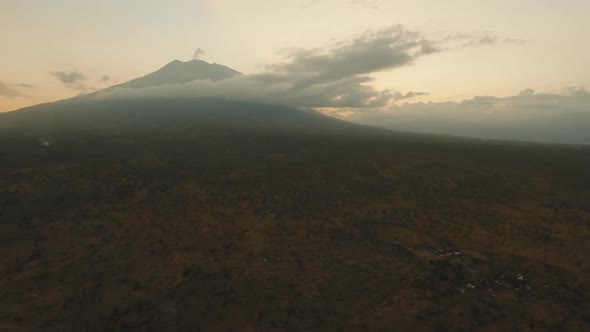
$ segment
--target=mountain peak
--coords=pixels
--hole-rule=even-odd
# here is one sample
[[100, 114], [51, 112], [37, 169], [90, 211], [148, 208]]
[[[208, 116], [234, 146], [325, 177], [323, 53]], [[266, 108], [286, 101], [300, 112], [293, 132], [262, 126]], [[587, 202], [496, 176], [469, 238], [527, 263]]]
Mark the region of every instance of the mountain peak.
[[242, 75], [241, 73], [224, 65], [212, 64], [202, 60], [192, 60], [184, 62], [180, 60], [176, 59], [150, 74], [116, 86], [116, 87], [135, 88], [133, 89], [172, 84], [184, 84], [196, 80], [207, 80], [218, 81], [231, 78], [237, 75]]
[[175, 59], [163, 67], [182, 65], [199, 63], [202, 64], [213, 65], [203, 60], [195, 59], [186, 61], [178, 60], [180, 59]]

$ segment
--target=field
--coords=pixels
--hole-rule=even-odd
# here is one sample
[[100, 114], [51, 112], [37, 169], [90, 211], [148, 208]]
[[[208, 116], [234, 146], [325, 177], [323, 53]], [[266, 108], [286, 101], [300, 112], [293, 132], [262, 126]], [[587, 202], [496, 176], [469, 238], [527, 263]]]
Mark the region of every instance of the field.
[[590, 331], [590, 148], [508, 143], [412, 136], [366, 137], [280, 135], [268, 132], [190, 133], [139, 131], [107, 134], [73, 132], [55, 133], [44, 147], [44, 137], [2, 134], [0, 143], [0, 331], [517, 331]]

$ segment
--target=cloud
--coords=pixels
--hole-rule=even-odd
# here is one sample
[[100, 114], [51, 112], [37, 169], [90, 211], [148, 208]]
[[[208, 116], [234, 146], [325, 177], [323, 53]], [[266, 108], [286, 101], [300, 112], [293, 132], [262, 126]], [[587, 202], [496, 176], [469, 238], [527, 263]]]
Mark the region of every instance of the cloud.
[[379, 1], [372, 0], [374, 1], [366, 0], [351, 0], [347, 1], [347, 4], [368, 8], [374, 10], [379, 10], [380, 8], [378, 2]]
[[590, 93], [582, 86], [578, 87], [567, 87], [563, 89], [562, 90], [563, 94], [567, 96], [573, 96], [571, 97], [582, 96], [586, 96]]
[[96, 79], [92, 79], [85, 74], [81, 72], [77, 71], [54, 71], [49, 74], [57, 79], [62, 83], [68, 88], [77, 91], [81, 94], [86, 94], [86, 93], [95, 91], [100, 89], [93, 85], [102, 84], [113, 81], [109, 75], [103, 75]]
[[439, 42], [449, 48], [456, 48], [484, 46], [492, 45], [497, 44], [524, 44], [527, 42], [525, 40], [516, 38], [503, 38], [499, 36], [492, 34], [488, 32], [473, 34], [463, 33], [457, 33], [449, 35]]
[[505, 38], [501, 40], [503, 43], [512, 44], [520, 44], [522, 45], [527, 43], [528, 42], [524, 39], [514, 38]]
[[369, 85], [373, 79], [367, 75], [372, 73], [394, 69], [412, 64], [422, 57], [439, 51], [437, 45], [421, 34], [396, 25], [382, 30], [368, 31], [352, 39], [328, 44], [321, 48], [310, 49], [294, 48], [282, 50], [283, 61], [266, 66], [266, 72], [250, 75], [244, 75], [216, 82], [205, 80], [198, 80], [183, 84], [146, 88], [138, 90], [120, 88], [101, 93], [100, 98], [150, 97], [161, 96], [224, 97], [232, 99], [280, 104], [298, 107], [323, 108], [327, 107], [364, 108], [383, 107], [399, 99], [410, 98], [424, 93], [411, 92], [404, 94], [387, 90], [380, 91]]
[[55, 72], [50, 72], [51, 75], [55, 77], [63, 83], [66, 84], [77, 84], [83, 81], [87, 80], [87, 78], [83, 73], [75, 71], [71, 72], [57, 71], [53, 71]]
[[205, 97], [220, 97], [235, 100], [277, 104], [308, 108], [327, 107], [350, 107], [354, 108], [377, 107], [383, 107], [393, 100], [393, 95], [388, 91], [376, 91], [371, 87], [362, 84], [371, 79], [364, 77], [353, 77], [323, 84], [319, 86], [311, 86], [297, 89], [293, 89], [288, 83], [268, 83], [253, 79], [248, 76], [244, 75], [220, 81], [198, 80], [189, 83], [150, 87], [140, 89], [120, 88], [101, 92], [95, 97], [101, 99], [137, 98], [186, 97], [200, 98]]
[[17, 84], [2, 82], [0, 82], [0, 97], [13, 98], [21, 97], [25, 97], [28, 96], [27, 94], [22, 92], [21, 90], [26, 89], [30, 89], [34, 87], [30, 85], [22, 83]]
[[506, 97], [478, 96], [459, 102], [421, 103], [409, 103], [384, 109], [366, 110], [364, 112], [346, 113], [346, 118], [354, 122], [384, 127], [397, 130], [458, 135], [484, 138], [590, 144], [590, 93], [583, 87], [564, 88], [561, 93], [537, 93], [531, 89], [527, 89], [514, 96]]
[[337, 80], [396, 68], [411, 64], [418, 58], [438, 51], [436, 45], [418, 32], [406, 30], [401, 26], [397, 25], [389, 28], [377, 31], [369, 31], [350, 41], [339, 42], [330, 45], [325, 49], [293, 49], [285, 50], [286, 57], [285, 62], [268, 66], [274, 72], [256, 76], [260, 80], [265, 80], [273, 82], [290, 82], [296, 88], [336, 81]]
[[429, 95], [429, 93], [427, 92], [415, 92], [411, 91], [404, 94], [403, 94], [400, 92], [396, 92], [395, 95], [395, 99], [396, 101], [413, 98], [414, 97]]
[[0, 96], [11, 98], [22, 96], [22, 93], [20, 92], [12, 86], [6, 83], [0, 82]]
[[535, 94], [535, 91], [531, 89], [526, 89], [522, 91], [517, 95], [522, 97], [525, 96], [531, 96]]
[[67, 72], [65, 71], [54, 71], [49, 73], [51, 75], [63, 83], [67, 87], [74, 90], [79, 91], [82, 93], [86, 93], [90, 89], [84, 82], [88, 80], [88, 77], [84, 74], [80, 72], [76, 71]]
[[205, 54], [205, 51], [199, 48], [196, 50], [195, 50], [194, 54], [193, 59], [198, 59]]
[[494, 44], [498, 42], [498, 37], [492, 36], [485, 36], [478, 39], [474, 40], [470, 42], [473, 45], [477, 45]]

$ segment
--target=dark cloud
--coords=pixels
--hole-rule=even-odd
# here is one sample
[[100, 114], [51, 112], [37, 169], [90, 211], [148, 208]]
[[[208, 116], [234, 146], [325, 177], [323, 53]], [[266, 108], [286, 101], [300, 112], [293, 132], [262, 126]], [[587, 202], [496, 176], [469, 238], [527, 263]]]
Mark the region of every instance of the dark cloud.
[[86, 75], [80, 72], [76, 71], [67, 72], [65, 71], [54, 71], [49, 73], [50, 74], [64, 84], [66, 87], [79, 92], [82, 94], [86, 93], [90, 91], [96, 90], [96, 88], [90, 87], [85, 83], [90, 79]]
[[111, 77], [107, 75], [103, 75], [100, 79], [100, 81], [105, 82], [107, 82], [111, 80]]
[[349, 77], [364, 75], [380, 71], [388, 70], [408, 65], [422, 56], [439, 51], [433, 42], [427, 39], [419, 33], [413, 31], [409, 31], [398, 25], [379, 31], [369, 31], [351, 41], [336, 43], [325, 49], [287, 49], [285, 62], [269, 66], [273, 72], [255, 76], [254, 78], [271, 82], [289, 82], [295, 88], [300, 88], [312, 85], [332, 82]]
[[73, 90], [79, 91], [80, 93], [84, 93], [88, 91], [88, 88], [84, 82], [88, 80], [85, 74], [75, 71], [70, 72], [60, 71], [49, 72], [51, 75], [63, 83], [67, 87]]
[[55, 72], [50, 72], [50, 74], [65, 84], [77, 84], [88, 79], [83, 73], [75, 71], [70, 72], [58, 71], [53, 71]]
[[30, 89], [34, 87], [30, 85], [22, 83], [17, 84], [2, 82], [0, 82], [0, 97], [13, 98], [20, 97], [24, 97], [28, 95], [20, 90], [26, 89]]

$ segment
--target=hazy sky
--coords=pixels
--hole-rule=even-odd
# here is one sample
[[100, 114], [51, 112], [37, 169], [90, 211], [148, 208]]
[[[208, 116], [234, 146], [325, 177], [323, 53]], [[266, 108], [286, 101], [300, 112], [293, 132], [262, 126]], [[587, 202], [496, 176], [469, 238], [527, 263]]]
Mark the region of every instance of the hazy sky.
[[291, 1], [285, 0], [116, 0], [89, 1], [71, 0], [0, 0], [0, 38], [2, 45], [0, 55], [0, 112], [24, 106], [68, 97], [132, 79], [153, 71], [174, 59], [188, 60], [197, 49], [204, 49], [203, 60], [224, 64], [246, 74], [263, 73], [268, 65], [279, 63], [288, 48], [307, 49], [322, 48], [358, 38], [368, 31], [378, 31], [398, 25], [435, 43], [438, 50], [384, 71], [369, 74], [378, 79], [370, 83], [378, 89], [390, 89], [404, 93], [411, 91], [427, 92], [428, 95], [416, 96], [408, 101], [458, 101], [476, 96], [510, 96], [528, 88], [545, 92], [560, 91], [565, 87], [590, 85], [590, 45], [587, 41], [587, 33], [590, 29], [590, 1], [584, 0], [414, 0], [410, 1], [314, 0]]

